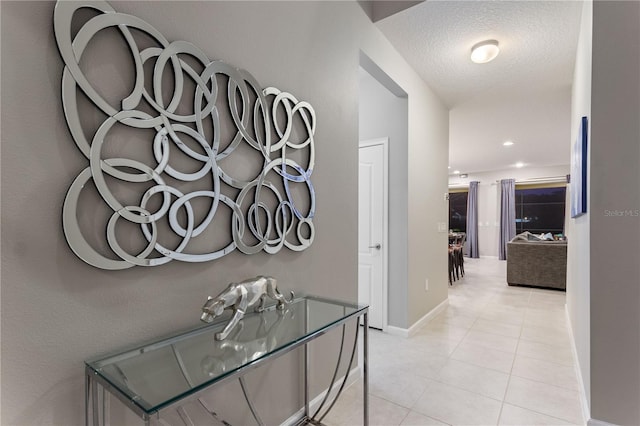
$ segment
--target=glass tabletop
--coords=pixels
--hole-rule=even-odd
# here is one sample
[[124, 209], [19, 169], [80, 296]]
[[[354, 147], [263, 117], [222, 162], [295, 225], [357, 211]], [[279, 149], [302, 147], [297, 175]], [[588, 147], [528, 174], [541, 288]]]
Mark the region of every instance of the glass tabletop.
[[96, 360], [86, 361], [87, 367], [125, 397], [126, 401], [135, 405], [147, 413], [152, 413], [228, 377], [277, 353], [296, 346], [340, 323], [365, 313], [367, 306], [319, 298], [312, 295], [295, 300], [283, 310], [278, 310], [273, 306], [260, 313], [248, 313], [224, 341], [215, 341], [214, 334], [225, 328], [227, 316], [224, 320], [208, 326], [201, 326], [178, 335], [147, 344], [133, 349]]

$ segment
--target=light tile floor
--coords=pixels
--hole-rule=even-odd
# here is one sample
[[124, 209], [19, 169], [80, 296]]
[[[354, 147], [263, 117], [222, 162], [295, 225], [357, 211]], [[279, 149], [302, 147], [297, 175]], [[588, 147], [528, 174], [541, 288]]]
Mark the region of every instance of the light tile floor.
[[[374, 330], [370, 330], [370, 425], [584, 425], [565, 312], [565, 292], [506, 286], [505, 262], [491, 259], [465, 259], [466, 276], [449, 287], [449, 306], [411, 338], [405, 338], [388, 335]], [[324, 423], [334, 426], [362, 425], [362, 383], [358, 382], [346, 390]]]

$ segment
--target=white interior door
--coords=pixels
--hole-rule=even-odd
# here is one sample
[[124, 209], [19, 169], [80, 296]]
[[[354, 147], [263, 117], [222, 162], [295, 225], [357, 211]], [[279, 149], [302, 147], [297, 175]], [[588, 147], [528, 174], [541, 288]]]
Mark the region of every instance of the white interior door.
[[358, 301], [369, 305], [369, 323], [370, 327], [382, 329], [386, 328], [387, 301], [386, 292], [386, 219], [386, 138], [378, 141], [361, 142], [359, 152], [359, 235], [358, 250], [359, 254], [358, 283]]

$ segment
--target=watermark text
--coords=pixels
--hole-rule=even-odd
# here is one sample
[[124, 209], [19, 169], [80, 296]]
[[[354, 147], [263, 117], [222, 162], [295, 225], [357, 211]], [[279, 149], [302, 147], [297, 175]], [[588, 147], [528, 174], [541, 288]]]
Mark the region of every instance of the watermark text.
[[612, 210], [605, 209], [604, 212], [604, 216], [607, 217], [640, 217], [640, 209], [628, 209], [620, 210], [616, 209]]

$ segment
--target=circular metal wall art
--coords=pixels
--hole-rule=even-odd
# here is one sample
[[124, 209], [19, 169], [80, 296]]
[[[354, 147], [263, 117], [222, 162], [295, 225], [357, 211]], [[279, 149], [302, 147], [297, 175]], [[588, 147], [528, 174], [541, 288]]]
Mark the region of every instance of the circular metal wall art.
[[[264, 251], [273, 255], [284, 247], [301, 252], [314, 241], [315, 194], [311, 179], [315, 159], [314, 144], [316, 117], [311, 105], [273, 87], [262, 89], [251, 74], [220, 61], [212, 61], [199, 48], [185, 41], [168, 42], [160, 32], [139, 18], [117, 12], [105, 1], [68, 2], [59, 0], [54, 11], [54, 30], [59, 50], [65, 64], [62, 80], [62, 101], [66, 120], [73, 140], [88, 162], [69, 187], [63, 206], [63, 229], [70, 247], [79, 258], [97, 268], [115, 270], [139, 266], [158, 266], [172, 261], [203, 262], [217, 259], [237, 249], [246, 255]], [[119, 31], [134, 62], [133, 90], [115, 108], [96, 90], [80, 67], [81, 58], [99, 32], [110, 29]], [[91, 215], [93, 211], [83, 211], [82, 194], [93, 186], [112, 214], [105, 225], [104, 241], [111, 254], [89, 242], [78, 215]], [[114, 129], [121, 126], [139, 132], [154, 160], [146, 162], [125, 156], [110, 156]], [[191, 245], [224, 214], [231, 214], [228, 242], [220, 248], [207, 252], [192, 251]], [[145, 249], [130, 254], [119, 242], [117, 231], [121, 220], [135, 224]], [[80, 92], [107, 118], [88, 136], [77, 99]], [[245, 155], [247, 148], [259, 156], [262, 165], [254, 170], [242, 170], [242, 177], [235, 176], [236, 169], [225, 167], [231, 158]], [[107, 182], [114, 180], [135, 191], [144, 183], [136, 205], [123, 201]], [[99, 14], [88, 19], [72, 39], [72, 17], [83, 7]], [[169, 232], [180, 240], [174, 247], [164, 247], [161, 232]], [[194, 171], [186, 172], [175, 160], [188, 158]], [[199, 199], [207, 201], [208, 211], [196, 211], [195, 202]], [[137, 32], [148, 35], [144, 44], [138, 42]], [[224, 133], [234, 135], [229, 142], [221, 142]], [[222, 119], [221, 103], [229, 117]], [[150, 129], [154, 136], [146, 139]]]

